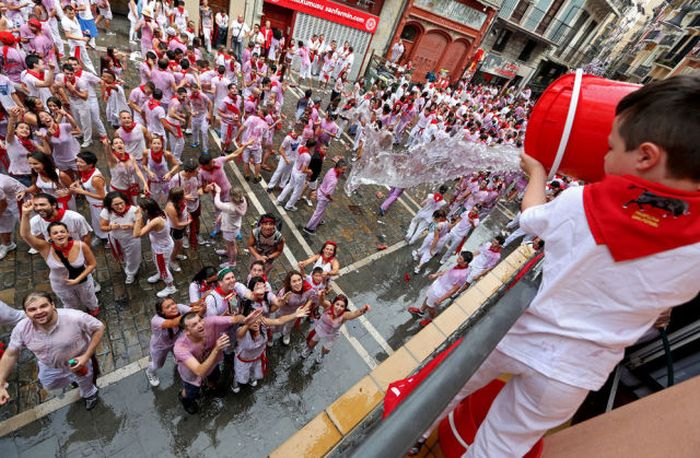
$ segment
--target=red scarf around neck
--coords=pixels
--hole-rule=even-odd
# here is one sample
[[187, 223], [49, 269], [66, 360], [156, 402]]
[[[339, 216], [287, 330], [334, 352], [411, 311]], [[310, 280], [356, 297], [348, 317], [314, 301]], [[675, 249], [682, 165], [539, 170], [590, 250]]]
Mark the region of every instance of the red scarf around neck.
[[147, 105], [149, 110], [153, 110], [161, 104], [160, 101], [154, 100], [156, 99], [152, 99], [148, 101]]
[[465, 266], [461, 266], [458, 264], [452, 269], [457, 270], [463, 270], [468, 268], [470, 266], [467, 264], [463, 265]]
[[128, 162], [130, 159], [130, 155], [127, 153], [126, 152], [122, 153], [115, 151], [113, 151], [113, 155], [121, 162]]
[[444, 196], [437, 192], [433, 194], [433, 199], [436, 203], [441, 201], [444, 200]]
[[616, 262], [632, 260], [700, 242], [700, 192], [681, 191], [634, 176], [616, 176], [608, 175], [602, 181], [584, 186], [583, 203], [587, 221], [597, 245], [605, 245]]
[[134, 129], [135, 128], [137, 123], [133, 121], [132, 121], [131, 125], [127, 127], [128, 126], [121, 126], [122, 130], [126, 132], [127, 133], [131, 133]]
[[56, 210], [56, 214], [51, 218], [45, 219], [47, 218], [42, 218], [47, 222], [60, 222], [64, 216], [66, 209], [64, 208], [60, 208]]
[[97, 168], [93, 167], [86, 171], [80, 171], [80, 176], [82, 184], [83, 183], [87, 183], [92, 177], [96, 170], [96, 169]]
[[71, 250], [74, 244], [74, 240], [70, 237], [65, 246], [61, 247], [57, 246], [54, 242], [50, 242], [51, 245], [55, 252], [60, 252], [64, 257], [68, 258], [70, 250]]
[[44, 81], [44, 72], [42, 72], [40, 73], [33, 70], [27, 70], [26, 73], [31, 75], [41, 81]]
[[36, 146], [32, 140], [31, 140], [27, 137], [22, 138], [18, 136], [16, 137], [19, 141], [29, 153], [32, 153], [36, 151]]
[[162, 150], [158, 152], [156, 152], [151, 149], [150, 151], [150, 155], [152, 160], [158, 163], [162, 162], [162, 160], [164, 156], [164, 151]]
[[111, 210], [113, 213], [119, 217], [123, 217], [126, 213], [128, 213], [131, 207], [131, 205], [127, 204], [126, 203], [124, 211], [120, 212], [114, 209]]

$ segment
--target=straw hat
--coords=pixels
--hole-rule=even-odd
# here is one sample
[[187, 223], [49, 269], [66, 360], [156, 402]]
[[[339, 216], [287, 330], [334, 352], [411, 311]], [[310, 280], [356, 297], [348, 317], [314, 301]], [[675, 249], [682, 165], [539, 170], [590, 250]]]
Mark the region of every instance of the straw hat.
[[141, 14], [152, 19], [153, 17], [153, 13], [150, 7], [145, 7], [144, 9], [143, 7]]

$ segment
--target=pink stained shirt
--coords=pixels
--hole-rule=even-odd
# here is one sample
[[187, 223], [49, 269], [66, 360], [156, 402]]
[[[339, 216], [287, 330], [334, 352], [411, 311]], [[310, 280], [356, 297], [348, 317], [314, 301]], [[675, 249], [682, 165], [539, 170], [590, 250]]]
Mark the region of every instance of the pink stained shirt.
[[35, 325], [30, 319], [25, 318], [16, 325], [12, 332], [9, 347], [18, 350], [24, 347], [28, 348], [42, 364], [49, 367], [58, 368], [68, 367], [67, 361], [85, 352], [93, 334], [104, 327], [102, 322], [86, 313], [78, 310], [62, 308], [57, 310], [58, 318], [54, 326], [46, 332]]
[[221, 196], [228, 196], [231, 186], [228, 178], [225, 173], [224, 167], [226, 163], [225, 155], [212, 159], [212, 163], [215, 168], [211, 171], [206, 170], [202, 167], [199, 168], [199, 175], [203, 186], [212, 183], [217, 183], [221, 189]]
[[18, 49], [10, 46], [2, 46], [0, 49], [4, 61], [3, 72], [13, 83], [19, 84], [20, 82], [22, 71], [26, 69], [25, 60], [25, 55], [24, 51]]
[[[168, 328], [163, 328], [162, 326], [166, 319], [158, 315], [154, 315], [151, 320], [151, 331], [150, 348], [156, 350], [170, 350], [174, 345], [180, 333], [180, 327], [170, 328], [172, 332], [168, 332]], [[177, 304], [178, 311], [182, 315], [191, 311], [189, 306], [182, 304]]]
[[[214, 348], [216, 341], [220, 335], [233, 325], [230, 316], [208, 316], [204, 318], [205, 335], [203, 341], [198, 343], [193, 343], [184, 333], [178, 337], [174, 345], [173, 351], [181, 379], [185, 382], [197, 386], [201, 386], [203, 379], [195, 374], [186, 367], [184, 362], [193, 357], [200, 363], [204, 362]], [[210, 373], [223, 358], [223, 352], [220, 352], [215, 363], [212, 367]]]
[[318, 189], [317, 193], [319, 198], [323, 198], [328, 199], [334, 194], [338, 181], [338, 175], [336, 170], [337, 169], [333, 168], [327, 171], [321, 184]]
[[154, 83], [155, 87], [161, 90], [163, 94], [162, 101], [169, 101], [174, 94], [173, 88], [172, 87], [175, 83], [175, 79], [173, 75], [169, 70], [163, 71], [159, 69], [154, 68], [151, 73], [151, 81]]
[[249, 116], [243, 124], [244, 131], [241, 139], [242, 143], [247, 143], [250, 139], [254, 142], [247, 148], [257, 150], [262, 148], [261, 142], [268, 128], [268, 123], [263, 119], [257, 116]]

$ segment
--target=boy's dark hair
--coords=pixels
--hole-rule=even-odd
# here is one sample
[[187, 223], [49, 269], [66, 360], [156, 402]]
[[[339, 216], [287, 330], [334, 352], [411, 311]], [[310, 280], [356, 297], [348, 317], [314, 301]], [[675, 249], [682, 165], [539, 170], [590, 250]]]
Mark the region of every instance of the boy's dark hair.
[[502, 235], [500, 234], [494, 237], [494, 239], [502, 246], [505, 241], [505, 237]]
[[313, 275], [316, 274], [322, 274], [324, 271], [322, 267], [318, 266], [319, 267], [314, 267], [311, 274]]
[[463, 251], [460, 254], [464, 260], [467, 264], [471, 262], [473, 259], [473, 253], [470, 251], [465, 251], [467, 250]]
[[697, 146], [700, 142], [700, 80], [699, 75], [680, 75], [646, 85], [640, 89], [627, 95], [618, 103], [615, 115], [620, 117], [619, 130], [627, 151], [637, 149], [643, 142], [651, 142], [662, 148], [668, 156], [667, 167], [669, 175], [673, 178], [700, 181], [700, 151]]

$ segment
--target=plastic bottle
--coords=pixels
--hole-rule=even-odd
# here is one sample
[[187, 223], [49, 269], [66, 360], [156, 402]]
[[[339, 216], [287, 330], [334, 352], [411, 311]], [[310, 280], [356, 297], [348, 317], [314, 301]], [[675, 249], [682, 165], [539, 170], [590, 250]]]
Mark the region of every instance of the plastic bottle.
[[[88, 369], [85, 365], [78, 370], [77, 375], [81, 376], [85, 376], [88, 372]], [[72, 367], [76, 366], [78, 364], [77, 360], [73, 358], [68, 361], [68, 366]]]

